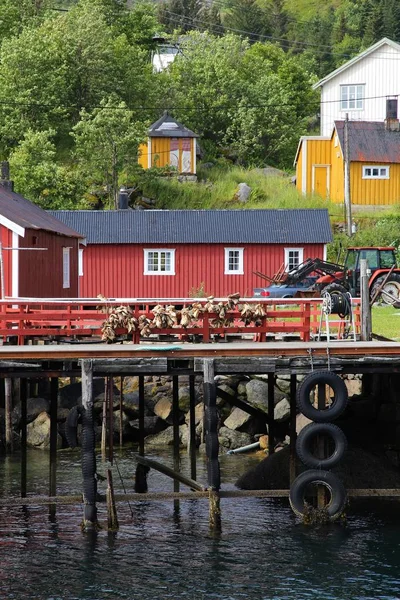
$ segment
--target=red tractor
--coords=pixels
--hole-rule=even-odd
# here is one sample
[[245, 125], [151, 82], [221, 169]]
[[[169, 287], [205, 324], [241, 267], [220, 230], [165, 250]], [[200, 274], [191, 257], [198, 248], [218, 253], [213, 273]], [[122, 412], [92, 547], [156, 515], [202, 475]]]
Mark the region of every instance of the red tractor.
[[337, 272], [323, 275], [316, 281], [316, 286], [319, 291], [336, 292], [349, 292], [354, 296], [360, 296], [360, 259], [366, 259], [370, 275], [369, 282], [370, 298], [386, 304], [390, 304], [400, 308], [400, 269], [396, 267], [395, 247], [353, 247], [348, 248], [344, 265], [339, 267]]

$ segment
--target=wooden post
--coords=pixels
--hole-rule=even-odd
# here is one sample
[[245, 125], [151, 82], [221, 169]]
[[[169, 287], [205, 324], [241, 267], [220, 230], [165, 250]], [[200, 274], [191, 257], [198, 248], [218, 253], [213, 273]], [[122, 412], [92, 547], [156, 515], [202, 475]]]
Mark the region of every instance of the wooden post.
[[124, 379], [121, 375], [120, 380], [120, 392], [119, 413], [120, 416], [119, 421], [119, 443], [121, 449], [123, 445], [123, 414], [124, 396], [123, 389]]
[[290, 459], [289, 474], [290, 486], [296, 477], [296, 417], [297, 413], [296, 408], [296, 395], [297, 381], [296, 374], [291, 374], [290, 383]]
[[345, 116], [344, 129], [344, 195], [346, 216], [347, 228], [347, 234], [350, 238], [352, 235], [352, 220], [351, 197], [350, 174], [350, 162], [349, 139], [349, 133], [348, 126], [349, 120], [347, 112]]
[[369, 278], [367, 273], [368, 265], [366, 259], [360, 259], [360, 283], [361, 305], [361, 340], [370, 342], [372, 334], [372, 325], [370, 301], [369, 290]]
[[5, 439], [6, 453], [12, 453], [13, 449], [13, 440], [12, 417], [12, 381], [9, 377], [4, 380], [5, 390]]
[[115, 531], [119, 530], [119, 525], [116, 508], [112, 476], [112, 472], [109, 468], [107, 471], [107, 490], [106, 495], [107, 503], [108, 525], [108, 530]]
[[207, 460], [208, 484], [210, 490], [209, 519], [210, 529], [214, 531], [221, 531], [220, 497], [219, 493], [220, 489], [219, 441], [218, 438], [218, 419], [216, 399], [217, 398], [215, 380], [214, 363], [213, 359], [204, 359], [203, 363], [204, 381], [205, 431]]
[[27, 379], [21, 379], [20, 384], [21, 417], [21, 497], [26, 498], [27, 486]]
[[[174, 464], [174, 470], [179, 473], [180, 469], [180, 447], [179, 424], [179, 377], [175, 375], [173, 377], [173, 401], [172, 406], [173, 428], [173, 442]], [[174, 479], [174, 492], [179, 492], [180, 488], [179, 480]]]
[[191, 478], [196, 481], [196, 434], [195, 411], [195, 376], [190, 374], [189, 379], [189, 396], [190, 400], [189, 421], [189, 439], [188, 448], [190, 457], [191, 471]]
[[101, 451], [102, 461], [105, 462], [106, 460], [106, 449], [107, 441], [106, 443], [107, 435], [107, 406], [108, 384], [108, 379], [106, 376], [104, 379], [104, 396], [102, 410], [102, 418], [101, 441]]
[[114, 434], [114, 417], [113, 404], [114, 400], [113, 395], [113, 378], [111, 375], [108, 379], [108, 432], [109, 436], [108, 451], [108, 458], [111, 465], [113, 464], [113, 456]]
[[[58, 433], [57, 428], [57, 415], [58, 393], [58, 378], [51, 378], [50, 385], [50, 462], [49, 485], [49, 497], [56, 497], [56, 483], [57, 461], [57, 437]], [[49, 511], [50, 517], [54, 517], [56, 513], [56, 505], [52, 503], [49, 507]]]
[[268, 455], [271, 455], [274, 451], [275, 446], [274, 433], [274, 411], [275, 405], [274, 401], [275, 383], [275, 374], [271, 372], [268, 375]]
[[82, 424], [82, 461], [84, 513], [82, 527], [83, 531], [97, 529], [97, 509], [96, 505], [97, 489], [96, 469], [95, 438], [93, 411], [93, 366], [91, 360], [85, 359], [81, 361], [82, 379], [82, 403], [83, 407]]
[[144, 418], [145, 408], [144, 385], [144, 376], [140, 375], [139, 378], [139, 455], [144, 456], [145, 451], [144, 446]]

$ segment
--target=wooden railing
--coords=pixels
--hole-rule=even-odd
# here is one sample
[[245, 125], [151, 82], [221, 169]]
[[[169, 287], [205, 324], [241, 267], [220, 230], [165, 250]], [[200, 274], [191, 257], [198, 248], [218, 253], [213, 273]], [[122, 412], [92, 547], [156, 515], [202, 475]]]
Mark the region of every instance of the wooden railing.
[[[152, 311], [156, 305], [167, 306], [173, 305], [179, 310], [195, 303], [206, 304], [206, 299], [118, 299], [103, 301], [88, 299], [65, 300], [53, 299], [11, 299], [0, 302], [0, 336], [4, 343], [16, 343], [21, 345], [34, 340], [80, 340], [88, 338], [101, 338], [103, 324], [107, 317], [107, 310], [128, 304], [136, 320], [143, 315], [152, 321], [154, 317]], [[234, 311], [228, 311], [233, 321], [225, 326], [215, 326], [216, 313], [203, 312], [185, 328], [179, 324], [167, 329], [161, 329], [151, 325], [151, 336], [173, 336], [178, 340], [200, 341], [207, 342], [223, 337], [236, 335], [257, 341], [266, 341], [269, 336], [280, 334], [296, 334], [302, 342], [311, 340], [319, 331], [322, 299], [302, 299], [242, 299]], [[239, 310], [244, 303], [251, 305], [262, 305], [266, 314], [258, 319], [256, 323], [245, 324]], [[331, 332], [335, 332], [338, 337], [343, 337], [346, 322], [333, 315], [331, 319]], [[128, 335], [126, 330], [117, 329], [115, 333], [119, 336], [127, 335], [128, 339], [137, 344], [145, 339], [138, 329]], [[358, 299], [353, 299], [353, 313], [356, 331], [360, 333], [360, 303]], [[226, 302], [228, 299], [215, 299], [213, 303]]]

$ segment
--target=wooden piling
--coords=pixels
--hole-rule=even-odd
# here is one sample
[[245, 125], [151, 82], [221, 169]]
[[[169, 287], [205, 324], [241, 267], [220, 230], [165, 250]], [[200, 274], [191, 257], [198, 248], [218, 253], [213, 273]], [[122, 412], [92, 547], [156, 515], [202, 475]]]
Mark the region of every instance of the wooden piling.
[[[179, 473], [180, 469], [180, 446], [179, 423], [179, 377], [174, 374], [173, 378], [173, 401], [172, 406], [173, 428], [173, 446], [174, 466], [174, 470]], [[174, 492], [179, 492], [180, 488], [179, 480], [174, 479]]]
[[114, 435], [114, 415], [113, 406], [114, 402], [113, 385], [113, 378], [111, 375], [108, 379], [108, 414], [108, 459], [111, 465], [113, 464], [113, 457]]
[[204, 359], [203, 365], [204, 381], [205, 431], [208, 483], [210, 492], [209, 501], [209, 523], [211, 531], [221, 531], [220, 497], [219, 493], [220, 489], [219, 441], [218, 438], [218, 417], [216, 400], [217, 396], [216, 391], [215, 378], [214, 359]]
[[144, 445], [144, 418], [145, 408], [144, 385], [144, 376], [140, 375], [139, 378], [139, 438], [139, 454], [143, 457], [145, 452]]
[[98, 528], [96, 500], [97, 492], [96, 468], [95, 439], [93, 409], [93, 367], [92, 360], [86, 359], [81, 360], [82, 384], [82, 403], [84, 411], [82, 427], [86, 430], [82, 432], [82, 470], [84, 482], [84, 490], [83, 494], [84, 508], [82, 527], [84, 531], [92, 530]]
[[13, 449], [13, 440], [12, 417], [12, 381], [9, 377], [4, 380], [5, 392], [5, 445], [6, 453], [12, 453]]
[[107, 409], [108, 379], [106, 376], [104, 379], [104, 397], [102, 407], [102, 417], [101, 440], [101, 451], [102, 461], [105, 462], [106, 460], [107, 433]]
[[296, 374], [291, 374], [290, 381], [290, 457], [289, 474], [290, 486], [296, 477], [296, 440], [297, 436], [296, 431], [296, 418], [297, 414], [296, 405], [296, 401], [297, 379]]
[[113, 484], [112, 473], [109, 468], [107, 471], [107, 487], [106, 496], [107, 504], [108, 526], [108, 530], [113, 531], [117, 531], [119, 528], [119, 524], [117, 514], [115, 499]]
[[189, 438], [188, 449], [190, 457], [191, 473], [191, 478], [196, 481], [196, 433], [195, 410], [195, 376], [190, 374], [189, 379], [189, 396], [190, 400], [189, 415]]
[[120, 378], [120, 386], [119, 407], [119, 443], [121, 449], [123, 445], [123, 414], [124, 396], [123, 389], [124, 379], [122, 375]]
[[274, 451], [275, 446], [274, 431], [274, 427], [275, 391], [275, 374], [271, 372], [268, 375], [268, 432], [268, 455], [271, 455]]
[[[53, 497], [57, 495], [56, 488], [57, 460], [57, 437], [58, 433], [57, 428], [57, 415], [58, 393], [58, 378], [51, 378], [50, 383], [50, 456], [49, 489], [49, 496]], [[50, 517], [54, 517], [56, 513], [56, 505], [52, 503], [49, 507], [49, 511]]]
[[27, 379], [21, 379], [20, 384], [21, 419], [21, 490], [21, 497], [24, 498], [26, 497], [27, 489]]

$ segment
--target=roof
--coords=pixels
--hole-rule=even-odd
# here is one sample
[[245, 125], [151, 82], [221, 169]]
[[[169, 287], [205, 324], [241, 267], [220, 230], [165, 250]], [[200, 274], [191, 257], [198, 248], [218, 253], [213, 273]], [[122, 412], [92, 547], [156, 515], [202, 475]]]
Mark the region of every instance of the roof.
[[265, 209], [263, 210], [130, 210], [96, 211], [51, 211], [52, 215], [57, 217], [70, 227], [80, 232], [87, 240], [88, 244], [190, 244], [289, 244], [326, 243], [332, 240], [332, 233], [327, 209], [301, 209], [287, 210]]
[[[396, 131], [385, 130], [385, 122], [348, 121], [348, 131], [350, 162], [393, 163], [400, 163], [400, 132]], [[338, 134], [341, 147], [344, 151], [344, 121], [335, 121], [335, 127]]]
[[151, 125], [148, 132], [149, 137], [168, 137], [195, 138], [199, 136], [190, 130], [170, 116], [166, 110], [161, 118]]
[[10, 191], [0, 185], [0, 223], [18, 234], [23, 236], [25, 233], [25, 229], [45, 230], [69, 237], [82, 238], [83, 236], [75, 230], [58, 219], [52, 214], [44, 210], [19, 194]]
[[385, 44], [390, 46], [394, 49], [400, 52], [400, 44], [397, 43], [385, 37], [352, 59], [348, 61], [319, 81], [313, 85], [313, 90], [323, 86], [327, 82], [366, 57], [380, 48]]

